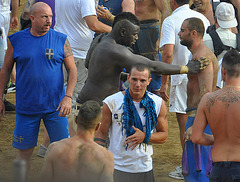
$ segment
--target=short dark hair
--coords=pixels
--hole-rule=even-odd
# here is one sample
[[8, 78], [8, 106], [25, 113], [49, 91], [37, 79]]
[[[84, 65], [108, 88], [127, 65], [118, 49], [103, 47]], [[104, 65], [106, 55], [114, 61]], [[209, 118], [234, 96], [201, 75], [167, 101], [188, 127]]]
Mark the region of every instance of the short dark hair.
[[149, 79], [151, 76], [151, 71], [148, 65], [141, 63], [138, 63], [134, 64], [131, 66], [129, 75], [131, 75], [132, 70], [135, 69], [139, 71], [140, 72], [144, 72], [142, 71], [148, 70], [149, 74]]
[[183, 21], [187, 21], [188, 23], [188, 28], [190, 31], [195, 30], [197, 31], [201, 38], [203, 38], [205, 30], [205, 28], [202, 20], [198, 18], [194, 17], [190, 18], [188, 18]]
[[175, 0], [178, 5], [181, 6], [187, 4], [189, 4], [189, 0]]
[[117, 22], [121, 20], [125, 20], [124, 19], [129, 21], [135, 25], [136, 25], [140, 26], [140, 22], [136, 16], [130, 12], [123, 12], [119, 13], [116, 17], [115, 16], [112, 26], [113, 28]]
[[81, 105], [77, 118], [77, 123], [78, 127], [82, 129], [87, 130], [95, 129], [96, 125], [100, 122], [101, 111], [101, 107], [96, 101], [90, 100], [85, 102]]
[[222, 65], [224, 69], [225, 69], [227, 74], [229, 78], [234, 77], [239, 77], [240, 75], [240, 55], [238, 51], [234, 49], [230, 49], [232, 50], [227, 51], [224, 56], [222, 61]]

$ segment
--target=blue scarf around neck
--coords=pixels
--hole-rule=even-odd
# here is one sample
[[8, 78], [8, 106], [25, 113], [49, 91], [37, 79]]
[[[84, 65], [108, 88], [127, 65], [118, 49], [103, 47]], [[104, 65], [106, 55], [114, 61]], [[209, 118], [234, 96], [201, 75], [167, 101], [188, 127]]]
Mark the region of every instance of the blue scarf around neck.
[[[130, 97], [129, 89], [127, 89], [124, 96], [123, 113], [123, 127], [126, 131], [126, 137], [133, 135], [135, 132], [132, 127], [133, 126], [134, 126], [142, 131], [143, 131], [143, 127], [141, 119], [138, 113], [137, 109], [136, 109], [131, 96]], [[145, 93], [144, 97], [140, 102], [140, 108], [145, 108], [146, 112], [146, 127], [145, 138], [143, 142], [144, 143], [148, 144], [149, 141], [151, 136], [151, 132], [156, 126], [158, 122], [155, 108], [155, 104], [153, 100], [148, 96], [148, 92], [146, 90]]]

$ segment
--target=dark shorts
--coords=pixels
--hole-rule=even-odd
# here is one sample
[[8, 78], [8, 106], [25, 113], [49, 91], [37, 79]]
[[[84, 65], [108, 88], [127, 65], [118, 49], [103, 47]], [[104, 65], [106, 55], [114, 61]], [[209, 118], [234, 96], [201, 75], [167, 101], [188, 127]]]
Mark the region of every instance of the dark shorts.
[[44, 121], [44, 124], [48, 132], [50, 140], [51, 143], [66, 138], [70, 138], [68, 121], [66, 117], [58, 117], [59, 111], [58, 111], [50, 113], [44, 114], [27, 115], [23, 114], [16, 113], [16, 122], [15, 129], [13, 137], [13, 147], [17, 148], [18, 149], [27, 149], [35, 147], [37, 144], [39, 130], [41, 119]]
[[149, 172], [135, 173], [131, 173], [120, 171], [115, 169], [114, 172], [113, 177], [114, 175], [114, 182], [155, 182], [153, 171], [154, 170], [147, 171]]
[[237, 162], [226, 161], [222, 162], [215, 162], [213, 163], [213, 167], [209, 177], [209, 181], [212, 182], [240, 182], [240, 162]]

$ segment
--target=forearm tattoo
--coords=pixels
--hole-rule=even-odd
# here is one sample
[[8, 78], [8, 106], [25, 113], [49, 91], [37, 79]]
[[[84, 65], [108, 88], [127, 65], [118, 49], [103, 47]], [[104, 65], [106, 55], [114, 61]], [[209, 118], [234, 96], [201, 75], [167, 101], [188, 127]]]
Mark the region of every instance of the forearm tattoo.
[[73, 55], [71, 48], [71, 47], [68, 40], [66, 39], [65, 45], [64, 46], [64, 50], [65, 56], [64, 57], [66, 58], [72, 55]]
[[237, 91], [237, 89], [233, 87], [230, 87], [226, 89], [224, 94], [219, 95], [220, 92], [215, 92], [214, 95], [208, 96], [207, 97], [206, 107], [207, 107], [209, 114], [210, 112], [210, 110], [212, 106], [213, 106], [215, 102], [221, 102], [225, 104], [226, 109], [229, 108], [232, 103], [240, 102], [240, 93], [238, 89]]

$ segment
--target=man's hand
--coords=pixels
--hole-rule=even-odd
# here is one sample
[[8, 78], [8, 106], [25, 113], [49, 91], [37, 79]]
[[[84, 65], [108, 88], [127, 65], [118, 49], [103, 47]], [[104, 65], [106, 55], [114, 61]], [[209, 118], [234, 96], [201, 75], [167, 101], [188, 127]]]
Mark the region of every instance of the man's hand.
[[167, 84], [165, 85], [162, 84], [160, 88], [160, 95], [163, 100], [167, 102], [169, 100], [169, 96], [167, 94], [168, 85]]
[[16, 17], [12, 17], [10, 21], [10, 26], [12, 29], [16, 29], [18, 26], [18, 18]]
[[2, 114], [4, 118], [5, 116], [5, 106], [2, 98], [0, 98], [0, 122], [1, 120], [1, 114]]
[[[132, 150], [134, 150], [134, 149], [137, 145], [142, 143], [144, 141], [145, 137], [145, 133], [139, 129], [133, 126], [132, 127], [135, 132], [134, 134], [126, 138], [126, 140], [125, 144], [129, 144], [128, 146], [127, 149], [131, 148], [132, 147], [131, 151]], [[128, 143], [132, 143], [130, 144]]]
[[69, 114], [71, 113], [72, 99], [68, 97], [65, 96], [60, 103], [57, 109], [57, 111], [60, 110], [59, 115], [60, 117], [64, 117]]
[[210, 61], [206, 58], [204, 57], [202, 57], [197, 60], [193, 61], [189, 61], [187, 65], [188, 69], [188, 73], [190, 74], [194, 74], [199, 72], [205, 69], [206, 69], [209, 64]]
[[103, 5], [99, 6], [99, 4], [97, 9], [96, 7], [97, 16], [100, 18], [104, 19], [108, 21], [113, 22], [113, 18], [114, 19], [112, 14], [111, 13], [108, 9], [103, 7]]
[[193, 126], [189, 127], [186, 131], [184, 135], [184, 141], [186, 142], [187, 141], [191, 141], [192, 139], [191, 140], [192, 131], [192, 127]]

